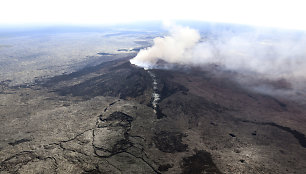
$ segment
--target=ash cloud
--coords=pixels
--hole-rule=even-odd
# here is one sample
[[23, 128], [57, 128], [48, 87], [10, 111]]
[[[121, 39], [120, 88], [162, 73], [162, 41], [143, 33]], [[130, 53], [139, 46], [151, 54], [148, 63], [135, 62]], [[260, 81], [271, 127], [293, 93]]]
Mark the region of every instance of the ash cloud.
[[226, 27], [221, 29], [200, 35], [200, 32], [192, 28], [174, 25], [169, 25], [169, 36], [155, 38], [153, 46], [145, 49], [140, 50], [136, 57], [130, 60], [132, 64], [136, 64], [145, 68], [158, 68], [157, 62], [160, 60], [170, 63], [195, 66], [200, 66], [210, 64], [218, 65], [228, 70], [239, 72], [243, 74], [254, 74], [258, 77], [262, 78], [266, 78], [274, 80], [285, 79], [293, 83], [293, 87], [301, 84], [300, 79], [306, 80], [306, 36], [305, 32], [299, 31], [278, 30], [274, 29], [253, 28], [249, 30], [238, 32], [230, 30]]

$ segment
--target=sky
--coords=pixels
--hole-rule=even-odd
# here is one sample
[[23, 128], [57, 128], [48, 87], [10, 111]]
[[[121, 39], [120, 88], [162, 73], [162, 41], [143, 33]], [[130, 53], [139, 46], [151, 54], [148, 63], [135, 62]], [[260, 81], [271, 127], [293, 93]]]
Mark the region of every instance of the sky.
[[186, 20], [190, 20], [242, 24], [271, 27], [306, 30], [306, 23], [304, 18], [306, 15], [306, 10], [304, 10], [306, 2], [302, 0], [209, 0], [152, 0], [148, 1], [142, 0], [0, 0], [0, 25], [20, 25], [24, 24], [29, 25], [49, 24], [98, 25], [116, 24], [143, 21], [150, 21]]

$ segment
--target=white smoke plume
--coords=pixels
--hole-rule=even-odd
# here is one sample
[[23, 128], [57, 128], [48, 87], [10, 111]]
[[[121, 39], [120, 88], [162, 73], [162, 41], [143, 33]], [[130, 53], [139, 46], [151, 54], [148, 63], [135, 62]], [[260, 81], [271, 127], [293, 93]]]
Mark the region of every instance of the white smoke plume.
[[145, 68], [151, 68], [156, 64], [158, 60], [163, 60], [170, 63], [188, 63], [192, 60], [188, 60], [190, 57], [190, 51], [194, 48], [201, 38], [199, 32], [195, 30], [188, 27], [185, 27], [174, 25], [169, 26], [170, 35], [163, 37], [158, 37], [153, 40], [154, 44], [153, 46], [145, 49], [140, 50], [136, 57], [130, 60], [131, 63]]
[[225, 29], [219, 30], [214, 33], [208, 34], [204, 33], [201, 38], [199, 31], [186, 27], [173, 25], [169, 27], [169, 36], [155, 38], [153, 46], [142, 50], [138, 53], [136, 57], [130, 60], [131, 63], [146, 68], [156, 68], [156, 64], [159, 60], [163, 60], [169, 63], [173, 63], [199, 66], [209, 64], [217, 64], [227, 69], [242, 72], [251, 72], [259, 75], [264, 78], [277, 79], [289, 79], [291, 82], [297, 79], [306, 79], [306, 36], [305, 32], [299, 31], [292, 31], [264, 29], [255, 29], [239, 32], [235, 32]]

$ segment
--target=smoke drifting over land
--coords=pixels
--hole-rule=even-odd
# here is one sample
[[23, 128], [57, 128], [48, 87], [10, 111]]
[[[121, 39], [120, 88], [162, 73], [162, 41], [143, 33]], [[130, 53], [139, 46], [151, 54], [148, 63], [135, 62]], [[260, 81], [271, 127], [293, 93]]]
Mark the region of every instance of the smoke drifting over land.
[[173, 25], [169, 27], [170, 36], [158, 37], [153, 40], [154, 44], [153, 46], [145, 49], [140, 50], [136, 57], [131, 60], [131, 63], [146, 68], [150, 68], [154, 67], [158, 60], [163, 60], [170, 63], [180, 63], [184, 64], [184, 63], [188, 64], [192, 62], [190, 58], [190, 54], [200, 40], [200, 33], [197, 31], [188, 27], [185, 27]]
[[234, 32], [225, 28], [214, 33], [204, 33], [201, 40], [200, 31], [186, 27], [172, 25], [169, 28], [169, 35], [164, 37], [158, 37], [154, 39], [154, 46], [141, 50], [136, 57], [131, 60], [131, 63], [146, 68], [159, 68], [155, 65], [160, 59], [169, 63], [174, 63], [195, 66], [199, 66], [209, 64], [216, 64], [230, 70], [247, 73], [251, 72], [261, 76], [261, 78], [279, 79], [282, 78], [289, 80], [306, 79], [306, 36], [304, 32], [261, 29], [252, 28], [252, 30], [239, 32]]

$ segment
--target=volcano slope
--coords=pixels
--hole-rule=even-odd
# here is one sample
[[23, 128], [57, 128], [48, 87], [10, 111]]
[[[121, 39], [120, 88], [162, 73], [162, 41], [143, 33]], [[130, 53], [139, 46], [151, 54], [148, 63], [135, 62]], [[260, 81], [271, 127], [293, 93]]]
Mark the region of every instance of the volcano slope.
[[[297, 102], [279, 97], [273, 97], [246, 90], [226, 76], [198, 69], [149, 70], [155, 75], [157, 84], [155, 90], [150, 74], [145, 70], [129, 63], [131, 57], [107, 62], [69, 74], [54, 77], [29, 86], [10, 87], [1, 82], [1, 96], [0, 169], [0, 173], [184, 173], [198, 174], [203, 173], [305, 173], [306, 169], [306, 111], [305, 107]], [[160, 93], [160, 99], [155, 113], [152, 104], [153, 99], [152, 92]]]

